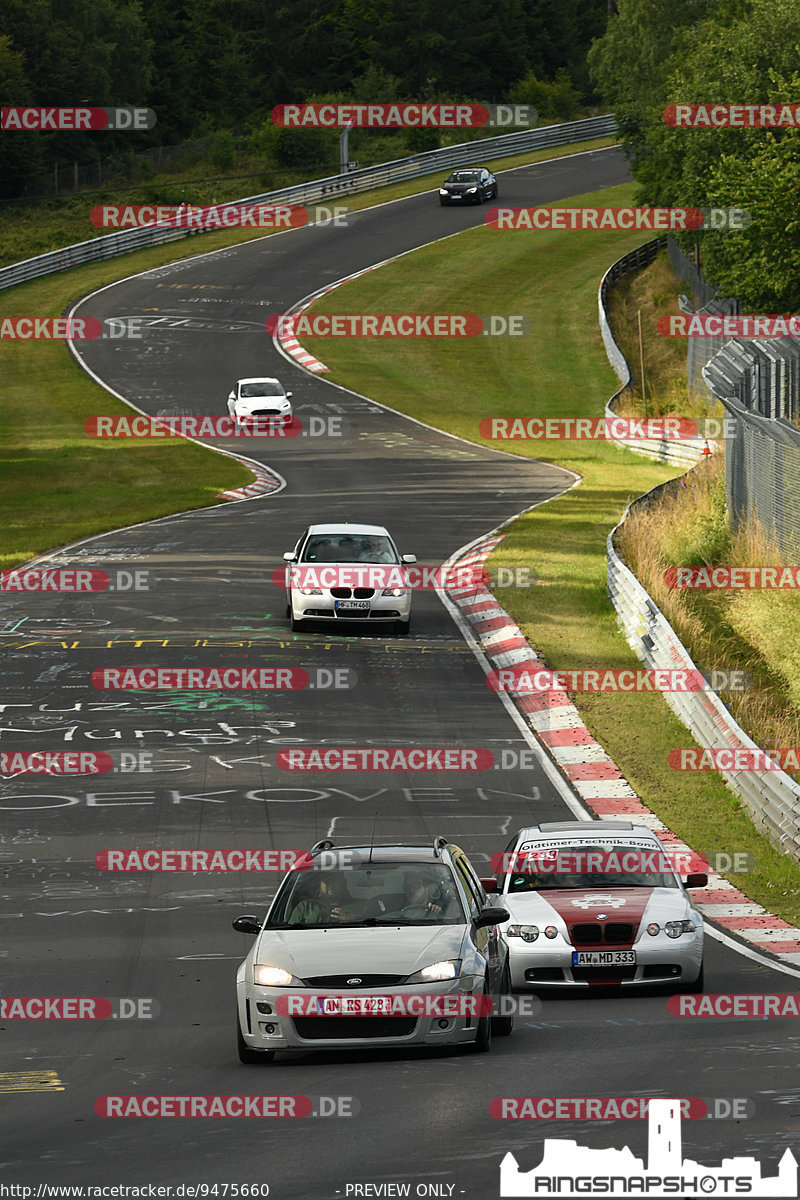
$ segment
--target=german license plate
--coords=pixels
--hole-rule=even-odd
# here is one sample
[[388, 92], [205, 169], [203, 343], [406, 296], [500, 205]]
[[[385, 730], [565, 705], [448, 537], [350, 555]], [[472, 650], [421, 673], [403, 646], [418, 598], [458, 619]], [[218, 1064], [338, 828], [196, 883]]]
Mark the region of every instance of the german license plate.
[[600, 967], [626, 965], [636, 965], [636, 951], [572, 951], [572, 967]]
[[369, 601], [335, 601], [334, 604], [335, 611], [340, 612], [363, 611], [369, 611], [370, 607]]

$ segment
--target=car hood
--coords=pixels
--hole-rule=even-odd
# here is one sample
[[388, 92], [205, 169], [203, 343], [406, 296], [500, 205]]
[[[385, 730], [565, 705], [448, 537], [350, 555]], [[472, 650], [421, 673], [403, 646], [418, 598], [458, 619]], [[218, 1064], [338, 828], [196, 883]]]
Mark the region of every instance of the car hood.
[[475, 188], [479, 186], [479, 180], [467, 183], [445, 183], [442, 185], [445, 190], [456, 192], [463, 192], [471, 188]]
[[461, 925], [403, 926], [384, 925], [371, 927], [272, 930], [262, 931], [254, 949], [254, 962], [267, 963], [283, 968], [299, 978], [345, 973], [409, 975], [437, 961], [460, 957], [465, 927]]
[[558, 889], [504, 895], [501, 900], [511, 914], [513, 923], [532, 924], [556, 924], [561, 928], [566, 924], [593, 922], [603, 912], [609, 921], [631, 923], [637, 927], [655, 920], [662, 924], [666, 921], [685, 919], [693, 909], [685, 893], [677, 888], [641, 888]]

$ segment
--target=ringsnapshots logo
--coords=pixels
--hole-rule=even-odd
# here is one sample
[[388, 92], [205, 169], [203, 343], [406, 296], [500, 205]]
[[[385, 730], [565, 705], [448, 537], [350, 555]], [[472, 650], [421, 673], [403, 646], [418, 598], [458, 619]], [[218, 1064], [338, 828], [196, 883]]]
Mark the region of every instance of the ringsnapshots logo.
[[157, 120], [155, 112], [149, 108], [111, 107], [1, 107], [0, 112], [0, 131], [76, 132], [85, 131], [90, 132], [103, 130], [136, 132], [153, 128]]
[[279, 314], [268, 316], [265, 323], [266, 331], [274, 336], [285, 337], [365, 338], [370, 337], [415, 338], [472, 338], [482, 336], [524, 336], [531, 332], [531, 319], [522, 314], [371, 313], [347, 314], [302, 313], [298, 314]]
[[753, 1157], [726, 1157], [720, 1166], [708, 1167], [692, 1159], [683, 1158], [681, 1130], [682, 1102], [679, 1098], [651, 1098], [648, 1107], [648, 1161], [635, 1157], [629, 1147], [596, 1149], [578, 1145], [575, 1140], [544, 1139], [540, 1165], [522, 1172], [515, 1156], [508, 1151], [500, 1164], [500, 1196], [504, 1198], [551, 1196], [569, 1198], [596, 1195], [615, 1197], [643, 1196], [655, 1198], [680, 1197], [684, 1200], [710, 1196], [743, 1196], [769, 1198], [797, 1197], [797, 1161], [788, 1147], [781, 1157], [776, 1175], [763, 1177], [760, 1163]]
[[308, 206], [285, 204], [270, 205], [266, 204], [247, 205], [231, 204], [205, 206], [175, 205], [146, 205], [97, 205], [90, 210], [90, 221], [96, 228], [113, 229], [126, 229], [159, 226], [198, 232], [240, 228], [287, 230], [309, 226], [346, 227], [352, 210], [343, 205], [329, 206], [324, 205]]
[[348, 128], [388, 129], [399, 128], [458, 128], [532, 126], [538, 118], [537, 110], [532, 105], [474, 104], [434, 104], [410, 102], [406, 103], [342, 103], [279, 104], [271, 110], [271, 121], [279, 127], [300, 129], [315, 128], [341, 129]]
[[665, 124], [678, 128], [795, 128], [800, 126], [800, 105], [788, 104], [675, 104], [665, 107], [662, 115]]

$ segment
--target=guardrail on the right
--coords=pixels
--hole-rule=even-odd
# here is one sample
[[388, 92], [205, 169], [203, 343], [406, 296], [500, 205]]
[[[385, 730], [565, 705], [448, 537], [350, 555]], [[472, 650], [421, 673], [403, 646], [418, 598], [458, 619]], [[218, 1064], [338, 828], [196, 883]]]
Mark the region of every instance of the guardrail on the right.
[[[632, 507], [643, 502], [660, 489], [656, 488], [629, 504], [621, 520], [607, 537], [608, 592], [626, 639], [639, 658], [650, 668], [698, 670], [689, 653], [655, 602], [616, 552], [614, 540]], [[742, 799], [755, 824], [762, 829], [781, 850], [800, 860], [800, 785], [781, 769], [762, 772], [742, 771], [720, 771], [727, 783]], [[665, 700], [701, 746], [710, 749], [759, 750], [758, 746], [733, 718], [715, 691], [664, 692]], [[627, 364], [611, 334], [601, 300], [601, 326], [609, 360], [620, 375], [619, 364]], [[603, 279], [605, 283], [619, 264], [615, 264]], [[618, 269], [614, 279], [624, 272]]]

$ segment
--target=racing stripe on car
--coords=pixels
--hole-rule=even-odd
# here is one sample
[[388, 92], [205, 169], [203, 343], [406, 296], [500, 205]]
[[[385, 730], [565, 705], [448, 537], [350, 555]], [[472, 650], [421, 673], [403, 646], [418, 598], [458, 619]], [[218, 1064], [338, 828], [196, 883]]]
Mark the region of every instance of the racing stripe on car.
[[[509, 696], [534, 734], [569, 781], [586, 807], [602, 819], [625, 819], [650, 827], [669, 851], [692, 851], [646, 807], [602, 746], [593, 737], [565, 692], [550, 691], [532, 695]], [[793, 965], [800, 965], [800, 930], [765, 909], [711, 869], [707, 888], [693, 890], [693, 900], [706, 919], [738, 938]], [[467, 587], [445, 588], [448, 596], [471, 627], [489, 664], [495, 669], [511, 666], [527, 667], [531, 671], [548, 668], [535, 655], [525, 637], [483, 582]], [[475, 578], [484, 579], [480, 569], [504, 536], [492, 535], [473, 547], [456, 564], [469, 566]]]

